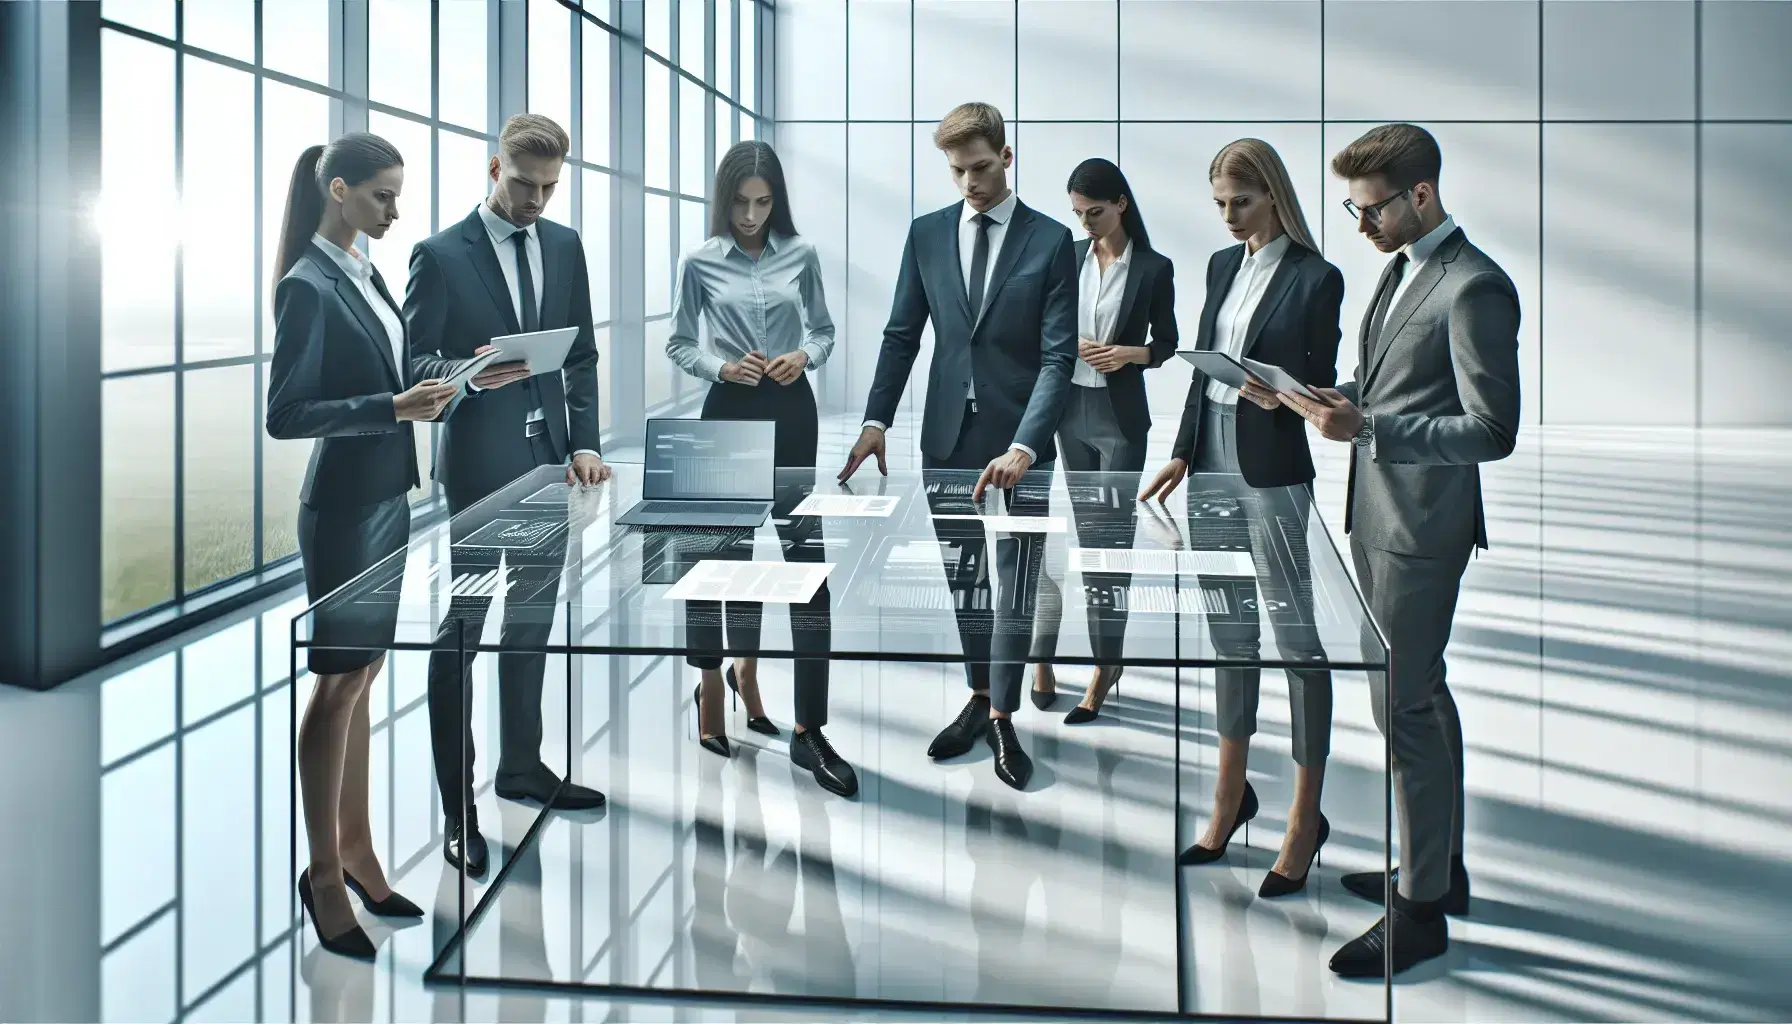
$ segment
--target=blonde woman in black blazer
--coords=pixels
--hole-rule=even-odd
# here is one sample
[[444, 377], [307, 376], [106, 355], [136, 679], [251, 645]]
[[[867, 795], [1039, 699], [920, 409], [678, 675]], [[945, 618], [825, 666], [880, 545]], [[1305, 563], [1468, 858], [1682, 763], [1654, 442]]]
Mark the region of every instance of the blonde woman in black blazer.
[[[408, 345], [398, 306], [367, 258], [354, 247], [358, 235], [381, 238], [398, 215], [397, 200], [403, 185], [403, 159], [385, 139], [359, 132], [304, 151], [293, 171], [280, 243], [275, 294], [275, 336], [266, 417], [268, 434], [279, 439], [316, 438], [301, 494], [298, 535], [309, 599], [314, 603], [407, 544], [409, 528], [408, 493], [419, 481], [412, 423], [436, 418], [457, 389], [429, 379], [407, 388]], [[369, 726], [368, 692], [393, 638], [397, 606], [320, 609], [308, 658], [315, 685], [298, 730], [297, 763], [311, 860], [298, 879], [299, 894], [325, 949], [347, 956], [372, 960], [376, 948], [356, 921], [350, 890], [377, 916], [422, 917], [421, 909], [390, 889], [375, 852], [368, 808]]]
[[[1284, 165], [1272, 146], [1247, 138], [1222, 148], [1209, 167], [1214, 200], [1232, 235], [1242, 243], [1213, 254], [1207, 270], [1207, 290], [1196, 347], [1229, 352], [1279, 366], [1306, 384], [1330, 388], [1335, 381], [1343, 282], [1341, 272], [1319, 255]], [[1324, 657], [1311, 612], [1311, 580], [1295, 576], [1289, 567], [1307, 565], [1304, 549], [1303, 530], [1262, 530], [1261, 524], [1282, 521], [1307, 522], [1314, 474], [1303, 419], [1254, 382], [1241, 393], [1195, 372], [1171, 458], [1140, 497], [1165, 499], [1189, 472], [1243, 476], [1239, 500], [1255, 504], [1251, 542], [1263, 607], [1288, 609], [1271, 617], [1281, 657], [1293, 662]], [[1319, 806], [1329, 742], [1332, 696], [1329, 670], [1288, 670], [1297, 788], [1279, 858], [1259, 891], [1266, 898], [1302, 890], [1310, 866], [1330, 832]], [[1213, 815], [1206, 835], [1181, 855], [1182, 864], [1205, 863], [1223, 858], [1232, 833], [1257, 814], [1258, 800], [1245, 777], [1251, 735], [1256, 731], [1259, 669], [1223, 668], [1215, 671], [1221, 755]], [[1216, 652], [1230, 660], [1253, 660], [1260, 652], [1260, 626], [1213, 622], [1212, 637]]]

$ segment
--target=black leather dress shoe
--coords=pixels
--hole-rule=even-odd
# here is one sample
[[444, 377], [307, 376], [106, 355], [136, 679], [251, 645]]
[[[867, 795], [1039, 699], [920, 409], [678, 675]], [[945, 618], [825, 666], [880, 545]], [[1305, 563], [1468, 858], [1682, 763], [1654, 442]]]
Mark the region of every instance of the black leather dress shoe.
[[[1440, 901], [1443, 913], [1449, 916], [1465, 917], [1469, 915], [1470, 895], [1470, 880], [1465, 868], [1459, 865], [1452, 865], [1450, 887]], [[1386, 891], [1383, 872], [1360, 872], [1342, 875], [1340, 881], [1344, 888], [1361, 899], [1380, 905], [1385, 903]], [[1392, 875], [1393, 885], [1398, 886], [1399, 869], [1395, 868]]]
[[462, 867], [463, 850], [465, 855], [466, 872], [475, 877], [484, 877], [489, 865], [489, 853], [486, 841], [480, 833], [476, 815], [470, 813], [465, 823], [455, 817], [449, 816], [445, 821], [444, 856], [448, 863], [458, 870]]
[[935, 736], [928, 750], [928, 756], [936, 761], [961, 756], [971, 750], [976, 739], [986, 732], [990, 723], [989, 714], [990, 704], [987, 696], [973, 695], [952, 723]]
[[796, 734], [791, 741], [790, 752], [793, 763], [811, 772], [819, 785], [830, 792], [849, 798], [856, 794], [858, 787], [856, 773], [851, 765], [837, 753], [819, 729], [809, 729]]
[[495, 781], [496, 794], [501, 798], [516, 801], [531, 801], [556, 810], [589, 810], [603, 806], [606, 801], [605, 795], [596, 790], [569, 782], [561, 788], [560, 779], [546, 765], [538, 765], [534, 770], [520, 775], [499, 775]]
[[1032, 774], [1033, 766], [1030, 758], [1021, 747], [1011, 719], [992, 719], [985, 738], [994, 754], [994, 763], [996, 774], [1004, 783], [1017, 790], [1024, 790]]
[[[1447, 918], [1433, 910], [1428, 920], [1420, 920], [1395, 907], [1391, 912], [1393, 919], [1392, 973], [1398, 974], [1422, 962], [1444, 954], [1448, 948]], [[1362, 935], [1345, 944], [1331, 957], [1330, 970], [1344, 978], [1383, 978], [1387, 967], [1384, 957], [1389, 941], [1388, 918], [1384, 917]]]

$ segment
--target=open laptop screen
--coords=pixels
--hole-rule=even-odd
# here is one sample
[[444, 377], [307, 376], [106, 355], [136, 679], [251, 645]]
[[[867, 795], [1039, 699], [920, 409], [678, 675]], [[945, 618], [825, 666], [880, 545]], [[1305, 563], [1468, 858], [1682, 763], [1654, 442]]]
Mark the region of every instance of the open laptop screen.
[[773, 500], [775, 478], [775, 422], [767, 420], [740, 421], [684, 419], [651, 419], [647, 420], [643, 496], [647, 500]]

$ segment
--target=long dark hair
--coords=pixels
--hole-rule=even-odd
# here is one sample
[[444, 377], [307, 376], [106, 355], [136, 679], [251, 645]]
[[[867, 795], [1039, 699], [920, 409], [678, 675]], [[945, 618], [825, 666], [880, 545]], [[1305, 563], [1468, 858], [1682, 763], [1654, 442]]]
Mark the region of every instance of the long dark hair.
[[755, 177], [764, 178], [771, 190], [774, 201], [768, 227], [787, 237], [796, 235], [784, 174], [779, 160], [771, 145], [763, 141], [745, 140], [730, 147], [718, 163], [711, 198], [709, 237], [717, 237], [732, 232], [731, 209], [735, 195], [746, 180]]
[[273, 278], [276, 285], [297, 262], [321, 222], [329, 183], [338, 177], [351, 187], [360, 185], [387, 168], [403, 165], [403, 159], [395, 147], [381, 136], [365, 133], [349, 133], [327, 144], [308, 146], [298, 158], [291, 175]]
[[1110, 161], [1102, 158], [1089, 158], [1080, 163], [1072, 172], [1067, 183], [1067, 192], [1083, 195], [1088, 199], [1116, 204], [1123, 195], [1129, 202], [1121, 216], [1122, 226], [1131, 242], [1140, 249], [1148, 250], [1152, 248], [1137, 200], [1120, 168]]

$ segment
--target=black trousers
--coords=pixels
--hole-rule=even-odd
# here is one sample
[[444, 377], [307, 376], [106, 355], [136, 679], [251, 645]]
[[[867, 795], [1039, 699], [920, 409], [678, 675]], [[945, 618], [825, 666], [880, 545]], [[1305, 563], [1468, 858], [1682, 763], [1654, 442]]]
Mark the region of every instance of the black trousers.
[[[450, 556], [453, 580], [459, 585], [468, 578], [492, 574], [497, 581], [545, 583], [541, 586], [516, 586], [507, 593], [501, 643], [525, 649], [499, 655], [500, 747], [497, 775], [523, 775], [539, 766], [542, 735], [541, 705], [546, 654], [526, 650], [545, 646], [554, 624], [560, 574], [564, 569], [566, 534], [534, 550], [454, 547]], [[457, 631], [462, 629], [469, 649], [480, 639], [491, 600], [490, 592], [454, 595], [437, 635], [438, 649], [431, 653], [428, 677], [428, 696], [433, 752], [439, 789], [447, 814], [458, 816], [463, 796], [472, 807], [475, 746], [469, 710], [473, 654], [470, 649], [461, 665], [455, 653]], [[558, 463], [544, 434], [527, 439], [536, 466]], [[449, 513], [455, 516], [487, 496], [448, 489]], [[469, 528], [456, 521], [450, 529], [453, 542], [460, 545]], [[507, 564], [508, 575], [497, 576]]]
[[[976, 691], [988, 690], [993, 709], [1011, 713], [1019, 708], [1022, 677], [1032, 644], [1032, 625], [1045, 546], [1043, 534], [1030, 533], [999, 537], [992, 547], [981, 521], [933, 518], [935, 537], [955, 555], [956, 567], [948, 567], [948, 580], [952, 587], [968, 686]], [[941, 485], [929, 470], [981, 470], [1011, 448], [1011, 434], [993, 428], [973, 407], [967, 408], [955, 450], [945, 460], [923, 454], [923, 476], [931, 511], [936, 515], [969, 513], [969, 495]], [[1008, 514], [1043, 516], [1048, 511], [1051, 461], [1034, 466], [1020, 486], [1003, 492]]]
[[[818, 413], [806, 373], [787, 386], [765, 379], [757, 387], [722, 381], [712, 385], [703, 405], [703, 420], [772, 420], [776, 422], [775, 463], [780, 468], [814, 468], [818, 444]], [[825, 580], [808, 602], [790, 606], [793, 648], [799, 655], [794, 668], [796, 723], [806, 729], [821, 728], [827, 721], [829, 674], [828, 654], [831, 648], [831, 594]], [[759, 649], [764, 605], [756, 602], [690, 602], [686, 606], [687, 639], [693, 649], [719, 652], [688, 655], [687, 664], [700, 669], [719, 669], [722, 664], [721, 652], [727, 650], [749, 655]], [[781, 483], [775, 496], [772, 517], [787, 561], [818, 563], [826, 560], [818, 517], [791, 518], [789, 512], [806, 497], [811, 488]], [[751, 552], [730, 546], [714, 557], [748, 559]]]

